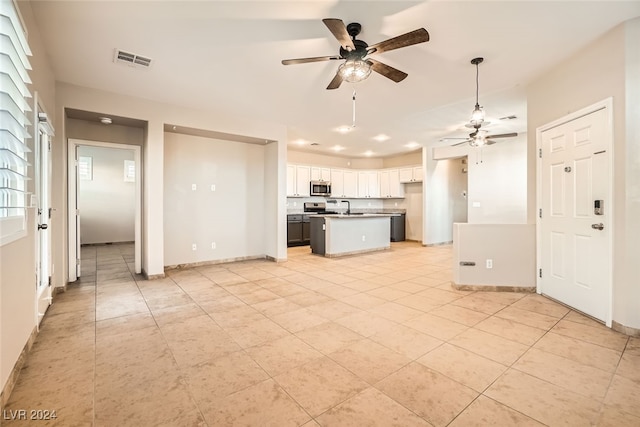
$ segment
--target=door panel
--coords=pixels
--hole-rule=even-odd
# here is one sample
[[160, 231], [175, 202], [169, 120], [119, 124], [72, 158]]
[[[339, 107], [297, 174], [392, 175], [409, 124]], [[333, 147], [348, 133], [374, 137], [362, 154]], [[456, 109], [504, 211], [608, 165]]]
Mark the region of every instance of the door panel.
[[[607, 320], [608, 316], [610, 292], [610, 216], [611, 196], [609, 192], [609, 141], [607, 137], [608, 121], [606, 108], [594, 112], [541, 132], [542, 159], [541, 164], [541, 201], [542, 215], [540, 221], [542, 275], [540, 281], [540, 288], [543, 293], [598, 319]], [[594, 203], [596, 199], [605, 201], [605, 215], [595, 215]], [[596, 229], [601, 222], [604, 229]]]

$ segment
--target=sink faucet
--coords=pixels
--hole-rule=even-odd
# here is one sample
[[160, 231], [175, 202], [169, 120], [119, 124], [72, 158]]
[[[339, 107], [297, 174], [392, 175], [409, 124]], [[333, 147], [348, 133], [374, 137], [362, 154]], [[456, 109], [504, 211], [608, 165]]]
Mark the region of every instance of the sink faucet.
[[345, 203], [345, 201], [348, 205], [346, 213], [348, 216], [351, 212], [350, 211], [350, 201], [348, 200], [341, 200], [342, 203]]

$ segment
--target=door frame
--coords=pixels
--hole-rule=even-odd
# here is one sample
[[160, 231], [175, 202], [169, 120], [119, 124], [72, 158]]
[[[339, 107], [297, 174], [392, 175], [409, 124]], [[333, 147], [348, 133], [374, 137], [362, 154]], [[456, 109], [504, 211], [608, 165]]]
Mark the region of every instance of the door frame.
[[88, 146], [117, 149], [130, 150], [134, 152], [135, 172], [135, 208], [134, 231], [134, 240], [135, 274], [141, 274], [142, 268], [142, 195], [141, 146], [135, 145], [75, 139], [69, 138], [68, 143], [68, 257], [68, 282], [75, 282], [79, 276], [78, 271], [78, 263], [80, 258], [78, 241], [77, 204], [77, 170], [76, 155], [78, 146]]
[[536, 128], [536, 244], [537, 269], [536, 276], [536, 292], [541, 295], [543, 291], [543, 281], [539, 273], [542, 267], [542, 236], [543, 232], [539, 213], [542, 206], [542, 160], [541, 156], [542, 144], [542, 133], [553, 128], [572, 121], [600, 110], [605, 110], [607, 118], [607, 127], [605, 134], [607, 149], [609, 153], [608, 164], [608, 192], [611, 200], [607, 202], [610, 216], [610, 224], [607, 225], [610, 230], [608, 241], [609, 247], [609, 260], [610, 270], [608, 280], [608, 299], [605, 303], [607, 307], [607, 313], [605, 323], [607, 327], [612, 327], [613, 305], [613, 240], [615, 226], [614, 219], [614, 212], [615, 206], [613, 181], [614, 177], [613, 162], [614, 157], [613, 146], [614, 137], [613, 120], [613, 98], [610, 97], [600, 101]]
[[[34, 190], [35, 198], [29, 204], [36, 209], [35, 234], [35, 272], [36, 278], [35, 309], [35, 319], [38, 329], [48, 307], [52, 304], [53, 296], [51, 279], [53, 275], [52, 243], [51, 230], [52, 221], [50, 216], [53, 209], [51, 205], [52, 187], [52, 168], [51, 145], [55, 132], [44, 107], [40, 101], [39, 93], [35, 91], [34, 96], [33, 127], [35, 176]], [[43, 248], [40, 225], [46, 224], [46, 233], [48, 233], [47, 245]], [[44, 148], [40, 135], [42, 131], [46, 136], [46, 144]], [[43, 163], [43, 150], [47, 151], [46, 163]], [[43, 189], [43, 178], [46, 174], [47, 178]], [[42, 215], [46, 215], [46, 220], [42, 221]], [[45, 271], [46, 277], [42, 276]], [[42, 290], [42, 286], [47, 287]], [[41, 211], [45, 208], [46, 212]], [[46, 268], [42, 268], [44, 264]]]

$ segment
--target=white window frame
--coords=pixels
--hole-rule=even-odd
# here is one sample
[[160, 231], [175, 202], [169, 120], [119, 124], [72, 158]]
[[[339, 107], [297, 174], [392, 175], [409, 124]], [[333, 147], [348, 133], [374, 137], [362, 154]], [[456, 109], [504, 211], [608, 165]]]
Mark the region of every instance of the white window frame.
[[0, 6], [0, 18], [2, 31], [0, 35], [2, 39], [0, 50], [0, 70], [2, 106], [0, 112], [0, 169], [0, 247], [27, 236], [27, 199], [29, 195], [27, 190], [28, 172], [28, 154], [30, 150], [25, 141], [31, 137], [26, 130], [31, 124], [26, 114], [32, 110], [27, 99], [32, 98], [27, 85], [32, 84], [27, 71], [32, 69], [27, 57], [32, 55], [28, 45], [24, 24], [17, 8], [13, 1], [1, 1]]

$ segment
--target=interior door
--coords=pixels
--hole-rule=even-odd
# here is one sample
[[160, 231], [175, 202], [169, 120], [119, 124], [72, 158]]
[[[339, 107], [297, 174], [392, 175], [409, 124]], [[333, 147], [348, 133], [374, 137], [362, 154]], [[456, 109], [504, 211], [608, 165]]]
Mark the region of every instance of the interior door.
[[610, 147], [608, 110], [603, 108], [541, 132], [541, 209], [539, 222], [541, 229], [541, 267], [539, 283], [542, 293], [547, 295], [598, 319], [609, 322], [611, 278], [611, 209], [612, 205], [609, 164]]
[[52, 272], [51, 237], [51, 162], [50, 153], [52, 132], [45, 115], [41, 113], [39, 118], [36, 153], [37, 157], [37, 180], [36, 187], [38, 204], [37, 209], [38, 220], [37, 227], [37, 251], [36, 274], [36, 287], [37, 321], [39, 325], [52, 300], [51, 278]]

